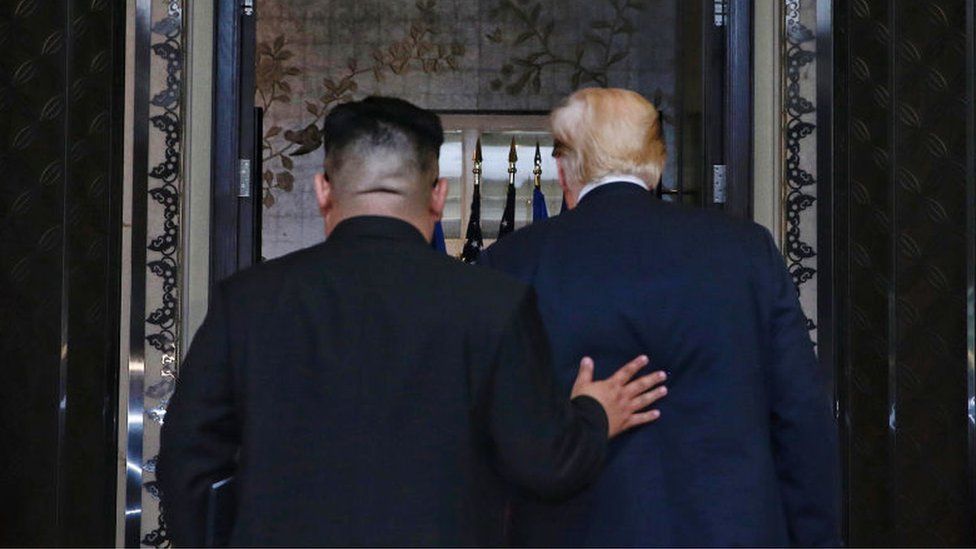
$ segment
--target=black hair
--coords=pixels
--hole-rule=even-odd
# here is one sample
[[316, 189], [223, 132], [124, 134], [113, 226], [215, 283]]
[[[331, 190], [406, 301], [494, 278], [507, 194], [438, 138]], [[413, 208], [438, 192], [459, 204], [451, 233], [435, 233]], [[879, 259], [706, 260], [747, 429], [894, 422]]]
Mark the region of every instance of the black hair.
[[362, 100], [338, 105], [326, 117], [323, 124], [323, 146], [326, 156], [337, 155], [348, 145], [364, 140], [375, 146], [392, 145], [404, 138], [413, 147], [418, 166], [423, 173], [429, 171], [437, 160], [444, 140], [443, 128], [439, 117], [434, 113], [398, 98], [371, 96]]

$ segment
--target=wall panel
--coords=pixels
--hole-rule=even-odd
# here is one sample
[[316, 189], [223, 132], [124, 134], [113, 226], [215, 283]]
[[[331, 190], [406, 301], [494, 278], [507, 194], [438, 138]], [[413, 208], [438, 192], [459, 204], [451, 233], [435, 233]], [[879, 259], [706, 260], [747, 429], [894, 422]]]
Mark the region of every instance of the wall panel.
[[115, 434], [119, 297], [118, 289], [121, 168], [120, 155], [123, 4], [107, 0], [48, 3], [18, 0], [0, 5], [0, 110], [0, 163], [5, 177], [0, 193], [0, 351], [4, 381], [0, 386], [0, 440], [4, 441], [0, 469], [0, 545], [109, 545], [114, 540]]
[[967, 181], [971, 187], [974, 173], [967, 174], [967, 116], [971, 116], [972, 92], [965, 83], [973, 51], [966, 46], [968, 0], [840, 0], [833, 2], [833, 140], [822, 141], [833, 162], [830, 207], [822, 209], [820, 222], [831, 235], [830, 307], [821, 312], [821, 322], [831, 326], [831, 348], [821, 354], [837, 361], [841, 420], [845, 443], [847, 534], [851, 545], [973, 545], [976, 541], [976, 515], [973, 504], [967, 394]]
[[893, 211], [892, 272], [894, 336], [891, 378], [893, 394], [889, 394], [894, 422], [895, 531], [897, 538], [908, 544], [972, 544], [974, 513], [967, 487], [966, 390], [966, 249], [965, 245], [966, 185], [966, 19], [965, 2], [945, 0], [917, 1], [895, 3], [892, 15], [893, 38], [891, 48], [893, 93], [891, 107], [893, 150], [892, 175]]

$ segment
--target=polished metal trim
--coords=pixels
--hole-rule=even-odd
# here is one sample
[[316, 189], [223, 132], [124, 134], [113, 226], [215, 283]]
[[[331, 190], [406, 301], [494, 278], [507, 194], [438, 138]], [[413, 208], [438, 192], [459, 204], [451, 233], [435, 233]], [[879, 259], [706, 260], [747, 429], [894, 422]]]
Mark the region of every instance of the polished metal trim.
[[968, 414], [968, 456], [971, 504], [976, 510], [976, 0], [968, 0], [966, 7], [967, 29], [967, 102], [968, 106], [967, 135], [967, 204], [966, 208], [967, 222], [967, 399], [966, 407]]
[[238, 197], [243, 198], [251, 197], [251, 174], [252, 170], [251, 165], [251, 160], [242, 158], [243, 159], [239, 159], [239, 186]]
[[713, 0], [714, 8], [713, 12], [714, 14], [714, 18], [713, 23], [715, 27], [725, 27], [728, 25], [729, 9], [728, 4], [729, 0]]
[[143, 444], [145, 353], [146, 258], [149, 125], [149, 116], [151, 41], [151, 0], [136, 0], [135, 29], [132, 155], [132, 190], [131, 287], [129, 324], [129, 360], [128, 365], [129, 387], [127, 407], [126, 484], [124, 542], [126, 547], [140, 547], [143, 485]]
[[713, 199], [713, 203], [718, 204], [724, 204], [726, 200], [727, 181], [726, 178], [727, 166], [724, 164], [717, 164], [712, 165]]
[[[887, 477], [886, 481], [889, 497], [887, 503], [889, 520], [894, 520], [897, 516], [900, 479], [898, 472], [898, 409], [899, 383], [898, 360], [899, 353], [898, 306], [897, 300], [899, 279], [899, 240], [898, 236], [901, 232], [898, 214], [899, 205], [897, 188], [899, 159], [899, 139], [900, 135], [898, 119], [892, 111], [888, 116], [887, 123], [888, 142], [890, 148], [888, 165], [890, 186], [887, 208], [890, 221], [890, 236], [888, 253], [890, 258], [887, 303], [887, 398], [888, 420], [886, 468]], [[894, 60], [899, 59], [899, 20], [895, 2], [890, 2], [888, 7], [887, 22], [892, 37], [887, 42], [887, 58], [890, 62], [887, 85], [890, 92], [891, 105], [900, 105], [900, 95], [898, 87], [898, 72]]]
[[[69, 247], [67, 240], [68, 222], [68, 191], [71, 180], [69, 171], [71, 154], [69, 140], [71, 133], [71, 101], [65, 101], [63, 117], [63, 158], [65, 159], [63, 169], [61, 207], [61, 282], [60, 305], [60, 337], [58, 381], [58, 400], [55, 485], [55, 539], [64, 544], [64, 514], [62, 508], [64, 504], [64, 467], [67, 403], [67, 382], [69, 335], [70, 264]], [[71, 97], [70, 85], [75, 80], [72, 73], [73, 35], [74, 27], [72, 23], [73, 16], [72, 3], [68, 2], [64, 6], [64, 23], [67, 36], [64, 42], [63, 56], [61, 60], [64, 70], [64, 89], [65, 97]]]

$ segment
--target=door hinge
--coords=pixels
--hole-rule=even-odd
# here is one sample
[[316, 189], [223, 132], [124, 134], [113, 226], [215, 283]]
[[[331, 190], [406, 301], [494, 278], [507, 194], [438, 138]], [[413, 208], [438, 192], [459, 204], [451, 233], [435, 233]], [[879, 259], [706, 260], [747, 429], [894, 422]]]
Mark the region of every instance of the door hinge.
[[729, 13], [728, 0], [714, 0], [713, 7], [714, 5], [714, 27], [723, 27], [727, 26]]
[[251, 196], [251, 159], [239, 159], [239, 192], [238, 196], [241, 198], [246, 198]]
[[249, 16], [254, 15], [254, 0], [243, 0], [241, 5], [244, 15]]
[[717, 204], [724, 204], [726, 201], [726, 192], [727, 188], [726, 181], [726, 165], [722, 164], [712, 166], [713, 178], [713, 202]]

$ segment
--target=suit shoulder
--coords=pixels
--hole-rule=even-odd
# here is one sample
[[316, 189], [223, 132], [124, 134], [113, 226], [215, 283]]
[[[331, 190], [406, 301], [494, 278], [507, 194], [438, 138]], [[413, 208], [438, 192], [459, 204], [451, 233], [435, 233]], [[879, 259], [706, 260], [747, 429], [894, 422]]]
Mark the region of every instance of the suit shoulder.
[[312, 269], [321, 262], [323, 243], [298, 250], [274, 259], [259, 263], [232, 275], [219, 283], [228, 294], [242, 294], [252, 297], [268, 292], [285, 280], [295, 276], [300, 276], [305, 272]]
[[465, 306], [473, 311], [496, 314], [507, 318], [525, 300], [530, 291], [530, 287], [517, 279], [505, 273], [479, 265], [470, 265], [445, 255], [439, 254], [437, 262], [442, 270], [441, 282], [451, 287], [452, 293], [458, 299], [466, 302]]
[[497, 241], [490, 246], [482, 253], [482, 258], [478, 261], [488, 266], [503, 266], [514, 261], [521, 263], [528, 257], [537, 257], [539, 252], [552, 229], [556, 226], [558, 217], [554, 217], [538, 222], [534, 222], [508, 235], [503, 239]]
[[705, 208], [697, 208], [681, 204], [662, 204], [660, 211], [664, 214], [666, 223], [690, 237], [696, 239], [707, 238], [704, 242], [714, 242], [721, 245], [726, 245], [735, 242], [747, 245], [749, 250], [755, 250], [757, 245], [762, 245], [769, 236], [769, 231], [761, 225], [751, 220], [735, 217], [723, 211]]
[[528, 286], [510, 275], [486, 267], [482, 265], [470, 265], [453, 258], [441, 255], [440, 262], [443, 267], [450, 270], [451, 279], [458, 281], [462, 285], [478, 287], [491, 294], [508, 296], [518, 300], [528, 290]]

